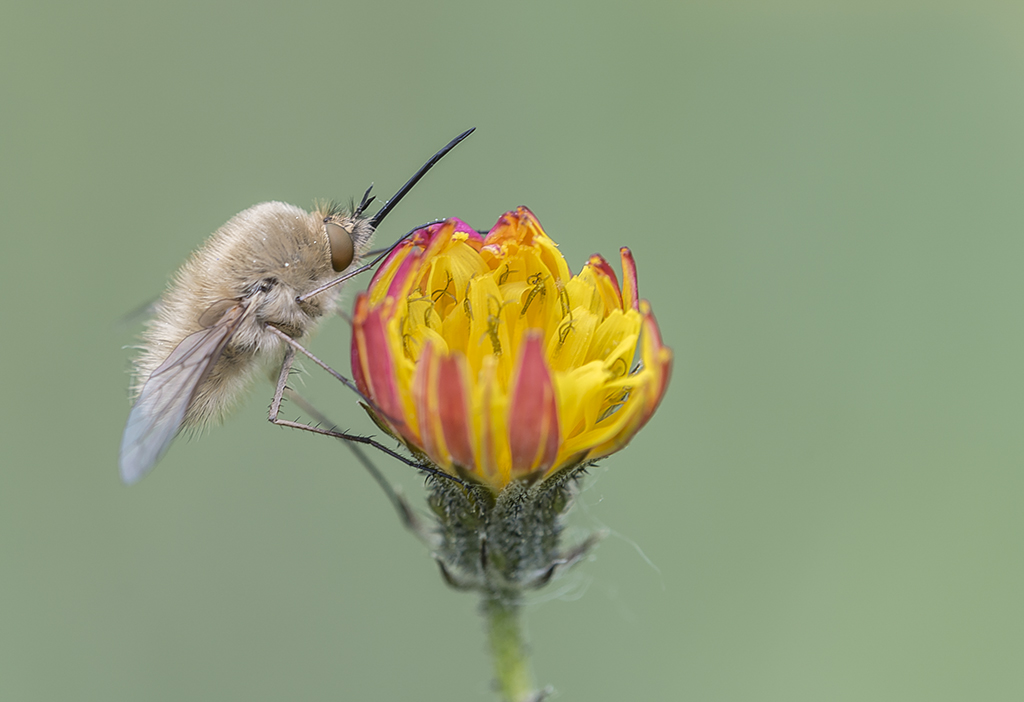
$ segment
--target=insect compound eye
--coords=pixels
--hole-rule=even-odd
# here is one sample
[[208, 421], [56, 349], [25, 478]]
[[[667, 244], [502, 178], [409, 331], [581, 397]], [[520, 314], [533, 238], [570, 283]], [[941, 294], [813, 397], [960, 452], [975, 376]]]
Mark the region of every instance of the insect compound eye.
[[341, 272], [350, 266], [354, 258], [354, 245], [349, 231], [332, 220], [325, 220], [325, 226], [330, 245], [332, 266], [335, 271]]

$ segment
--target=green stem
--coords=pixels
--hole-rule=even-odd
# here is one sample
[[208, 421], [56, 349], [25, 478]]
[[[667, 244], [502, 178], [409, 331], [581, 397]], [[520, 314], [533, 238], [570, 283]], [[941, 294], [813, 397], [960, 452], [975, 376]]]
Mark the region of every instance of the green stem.
[[528, 702], [540, 699], [534, 688], [518, 618], [519, 608], [510, 598], [495, 594], [486, 596], [483, 607], [488, 623], [488, 635], [493, 656], [498, 687], [505, 702]]

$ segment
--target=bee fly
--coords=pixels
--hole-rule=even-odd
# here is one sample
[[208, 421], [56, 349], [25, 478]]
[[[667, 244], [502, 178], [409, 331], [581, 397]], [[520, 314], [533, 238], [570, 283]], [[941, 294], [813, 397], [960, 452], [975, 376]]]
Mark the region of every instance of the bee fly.
[[154, 466], [179, 432], [217, 421], [234, 405], [257, 375], [285, 362], [285, 338], [296, 341], [308, 335], [324, 315], [334, 310], [341, 282], [373, 266], [388, 250], [365, 266], [352, 267], [368, 250], [371, 235], [385, 217], [431, 167], [472, 132], [471, 128], [440, 149], [372, 218], [364, 214], [373, 199], [368, 190], [354, 211], [348, 212], [331, 205], [320, 206], [310, 212], [282, 202], [265, 202], [240, 212], [210, 236], [173, 277], [143, 335], [140, 355], [135, 361], [133, 391], [135, 398], [122, 438], [119, 463], [122, 481], [133, 484]]

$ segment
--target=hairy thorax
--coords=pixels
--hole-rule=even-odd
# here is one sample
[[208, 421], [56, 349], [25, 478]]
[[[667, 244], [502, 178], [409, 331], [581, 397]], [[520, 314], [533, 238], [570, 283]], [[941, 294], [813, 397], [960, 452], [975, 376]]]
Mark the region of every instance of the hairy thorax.
[[220, 309], [240, 303], [246, 308], [241, 322], [194, 399], [183, 424], [195, 426], [220, 417], [253, 379], [283, 356], [282, 341], [265, 327], [270, 324], [296, 340], [308, 336], [322, 317], [335, 309], [338, 291], [335, 287], [300, 302], [297, 298], [338, 277], [331, 267], [331, 249], [323, 228], [324, 211], [307, 212], [295, 206], [268, 201], [241, 212], [216, 231], [189, 260], [172, 281], [144, 335], [143, 352], [136, 362], [135, 391], [139, 391], [159, 364], [182, 340], [215, 322]]

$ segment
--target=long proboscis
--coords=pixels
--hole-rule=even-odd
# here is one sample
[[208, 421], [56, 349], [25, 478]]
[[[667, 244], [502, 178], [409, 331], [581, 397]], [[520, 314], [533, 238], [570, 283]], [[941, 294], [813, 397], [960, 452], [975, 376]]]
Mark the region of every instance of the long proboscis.
[[398, 203], [437, 162], [474, 131], [475, 126], [457, 136], [431, 158], [389, 199], [369, 222], [375, 229]]
[[[437, 162], [474, 131], [475, 127], [464, 132], [455, 138], [430, 158], [385, 204], [369, 222], [375, 229], [386, 216], [398, 203]], [[297, 298], [300, 302], [331, 288], [363, 272], [369, 270], [387, 256], [402, 242], [418, 230], [445, 220], [435, 220], [415, 227], [384, 250], [371, 261]], [[365, 208], [369, 203], [369, 189], [363, 197], [359, 210]]]

